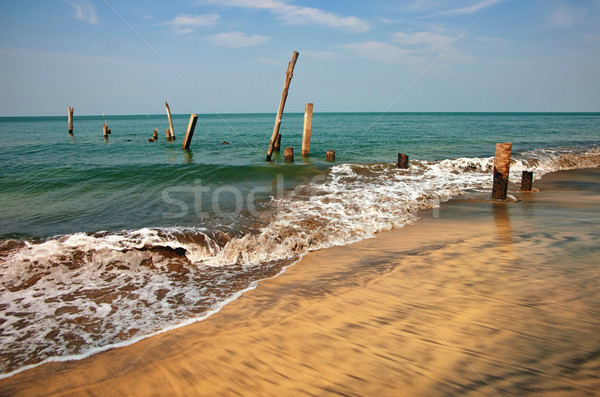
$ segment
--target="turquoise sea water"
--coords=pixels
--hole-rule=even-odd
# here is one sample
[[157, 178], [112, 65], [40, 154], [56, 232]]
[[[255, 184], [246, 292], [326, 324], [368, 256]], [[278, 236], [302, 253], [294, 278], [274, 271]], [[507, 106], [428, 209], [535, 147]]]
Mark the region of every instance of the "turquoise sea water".
[[[168, 125], [166, 115], [112, 116], [74, 116], [74, 136], [68, 136], [66, 117], [32, 117], [0, 118], [0, 236], [46, 237], [58, 234], [179, 225], [198, 226], [203, 220], [194, 215], [174, 219], [163, 217], [172, 208], [163, 200], [162, 191], [171, 186], [194, 186], [197, 180], [214, 190], [220, 186], [233, 186], [245, 194], [255, 186], [269, 186], [276, 175], [282, 175], [287, 189], [333, 166], [324, 161], [326, 150], [336, 150], [336, 163], [390, 163], [395, 161], [398, 152], [408, 153], [411, 159], [430, 160], [493, 156], [495, 142], [513, 142], [513, 152], [518, 154], [532, 149], [586, 147], [597, 144], [600, 133], [600, 113], [569, 114], [553, 113], [532, 114], [510, 113], [316, 113], [313, 118], [311, 156], [305, 159], [300, 157], [303, 114], [284, 114], [282, 126], [282, 147], [293, 146], [297, 160], [292, 167], [276, 155], [270, 164], [264, 161], [275, 118], [273, 114], [248, 114], [200, 115], [191, 148], [187, 151], [180, 149], [190, 115], [174, 115], [175, 142], [165, 142], [165, 129]], [[113, 131], [106, 143], [102, 135], [102, 124], [105, 119]], [[222, 194], [220, 198], [225, 209], [231, 209], [232, 194]], [[159, 142], [146, 142], [156, 127], [159, 131]], [[258, 192], [257, 199], [268, 199], [269, 193]]]
[[[537, 177], [554, 170], [600, 166], [600, 113], [332, 113], [314, 113], [310, 157], [300, 157], [303, 114], [283, 114], [281, 147], [294, 147], [295, 163], [286, 163], [277, 152], [270, 163], [264, 161], [275, 118], [274, 114], [199, 115], [190, 151], [181, 148], [190, 115], [174, 115], [175, 142], [165, 141], [166, 115], [110, 116], [79, 116], [75, 112], [73, 137], [67, 133], [67, 117], [0, 118], [0, 378], [47, 361], [79, 358], [205, 318], [265, 278], [275, 276], [310, 251], [358, 241], [379, 232], [414, 222], [420, 209], [431, 208], [461, 194], [489, 200], [496, 142], [513, 142], [510, 190], [518, 188], [521, 170], [532, 170]], [[398, 151], [410, 155], [410, 169], [402, 170], [395, 167]], [[113, 132], [107, 141], [101, 136], [104, 119]], [[325, 162], [325, 151], [336, 150], [336, 162]], [[159, 142], [148, 142], [155, 127], [159, 132]]]

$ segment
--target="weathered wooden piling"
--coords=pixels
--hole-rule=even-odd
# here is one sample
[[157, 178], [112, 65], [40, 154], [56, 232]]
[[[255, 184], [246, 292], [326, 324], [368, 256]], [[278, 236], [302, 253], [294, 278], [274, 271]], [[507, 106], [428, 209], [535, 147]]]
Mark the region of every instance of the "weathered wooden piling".
[[326, 161], [335, 161], [335, 151], [333, 150], [330, 150], [326, 151]]
[[171, 141], [172, 140], [171, 137], [170, 131], [168, 128], [165, 130], [166, 134], [166, 139], [167, 141]]
[[103, 135], [105, 139], [108, 139], [108, 135], [110, 134], [110, 130], [107, 125], [106, 121], [105, 119], [103, 126]]
[[509, 177], [509, 172], [511, 157], [512, 143], [496, 143], [495, 156], [493, 174], [493, 181], [492, 198], [494, 199], [505, 200], [507, 196]]
[[273, 151], [278, 152], [280, 151], [281, 136], [282, 135], [278, 133], [276, 140], [273, 147]]
[[523, 191], [532, 191], [533, 177], [533, 171], [522, 171], [521, 187], [520, 190]]
[[158, 139], [158, 132], [156, 127], [153, 132], [153, 140], [157, 141]]
[[284, 160], [287, 162], [293, 162], [294, 160], [293, 147], [286, 147], [284, 150]]
[[302, 149], [301, 156], [308, 156], [310, 151], [310, 144], [312, 124], [313, 107], [313, 103], [305, 103], [304, 125], [303, 130]]
[[70, 135], [73, 135], [73, 114], [74, 108], [68, 106], [68, 131]]
[[266, 158], [266, 162], [271, 160], [272, 153], [275, 149], [275, 146], [280, 147], [279, 143], [281, 138], [279, 132], [281, 121], [282, 115], [287, 97], [290, 83], [293, 76], [293, 70], [299, 54], [298, 52], [294, 51], [291, 60], [288, 65], [286, 73], [286, 77], [282, 94], [275, 122], [274, 128], [270, 142]]
[[401, 153], [398, 153], [398, 155], [397, 168], [406, 169], [410, 168], [409, 167], [409, 156], [405, 154]]
[[175, 140], [175, 136], [173, 126], [170, 108], [167, 102], [165, 100], [165, 105], [167, 113], [169, 123], [170, 135], [170, 139], [168, 140]]
[[189, 149], [198, 117], [197, 114], [191, 114], [186, 133], [182, 147], [184, 149]]

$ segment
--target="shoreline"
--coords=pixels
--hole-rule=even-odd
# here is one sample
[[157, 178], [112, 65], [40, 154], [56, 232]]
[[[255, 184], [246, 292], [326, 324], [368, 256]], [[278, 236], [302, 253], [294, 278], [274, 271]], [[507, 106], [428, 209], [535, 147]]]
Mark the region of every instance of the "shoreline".
[[[501, 390], [500, 394], [518, 391], [522, 394], [529, 389], [511, 389], [511, 381], [495, 373], [509, 366], [526, 378], [527, 387], [540, 379], [533, 369], [514, 364], [502, 365], [497, 350], [495, 359], [484, 359], [489, 353], [479, 331], [494, 341], [494, 349], [515, 335], [498, 326], [492, 327], [489, 316], [507, 305], [529, 307], [536, 298], [527, 291], [519, 300], [509, 291], [503, 291], [480, 274], [486, 267], [465, 268], [462, 259], [477, 264], [481, 255], [492, 254], [510, 270], [526, 259], [519, 254], [521, 230], [524, 224], [538, 218], [537, 210], [547, 217], [554, 207], [586, 212], [595, 205], [594, 196], [583, 195], [577, 188], [598, 183], [599, 169], [582, 169], [548, 174], [534, 184], [542, 191], [534, 193], [513, 193], [522, 203], [465, 202], [458, 199], [442, 204], [437, 216], [435, 210], [420, 211], [416, 224], [378, 234], [373, 238], [349, 245], [311, 252], [276, 278], [267, 279], [208, 319], [142, 340], [132, 345], [99, 353], [79, 361], [47, 363], [0, 381], [0, 390], [9, 395], [129, 394], [219, 394], [344, 393], [348, 394], [389, 393], [404, 386], [406, 394], [469, 394]], [[593, 381], [586, 377], [582, 385], [573, 379], [566, 383], [571, 389], [591, 393]], [[471, 297], [479, 298], [492, 305], [484, 310], [472, 306]], [[553, 280], [549, 278], [540, 278], [536, 291], [547, 300], [542, 284]], [[464, 280], [457, 280], [449, 269], [471, 275]], [[522, 287], [528, 283], [508, 277], [507, 284]], [[474, 285], [482, 289], [465, 296], [459, 287], [469, 290]], [[459, 329], [445, 324], [458, 318]], [[473, 337], [474, 343], [463, 343], [465, 335]], [[430, 269], [433, 259], [441, 261]], [[534, 244], [526, 245], [535, 252]]]

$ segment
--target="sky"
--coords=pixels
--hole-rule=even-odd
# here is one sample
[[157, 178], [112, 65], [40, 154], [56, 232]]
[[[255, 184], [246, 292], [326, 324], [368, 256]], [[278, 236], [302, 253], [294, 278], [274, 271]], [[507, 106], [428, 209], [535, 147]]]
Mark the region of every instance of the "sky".
[[305, 103], [313, 103], [316, 112], [507, 112], [600, 111], [600, 0], [408, 0], [330, 1], [296, 0], [176, 0], [172, 1], [110, 0], [0, 0], [0, 116], [66, 115], [68, 105], [75, 107], [75, 115], [126, 114], [164, 114], [164, 101], [168, 101], [173, 113], [276, 113], [292, 51], [299, 51], [285, 112], [303, 112]]

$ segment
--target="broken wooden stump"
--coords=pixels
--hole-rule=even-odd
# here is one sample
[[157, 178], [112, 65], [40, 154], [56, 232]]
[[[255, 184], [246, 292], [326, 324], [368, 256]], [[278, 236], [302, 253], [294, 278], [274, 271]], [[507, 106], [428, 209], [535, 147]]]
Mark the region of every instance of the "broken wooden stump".
[[326, 161], [335, 161], [335, 151], [333, 150], [330, 150], [326, 151]]
[[533, 185], [532, 187], [533, 181], [533, 171], [522, 171], [521, 187], [520, 189], [521, 191], [525, 191], [527, 192], [532, 191]]
[[284, 150], [284, 160], [287, 162], [293, 162], [294, 160], [293, 147], [286, 147]]
[[492, 199], [505, 200], [507, 196], [509, 177], [509, 172], [511, 157], [512, 143], [497, 143], [496, 145], [493, 174], [493, 180]]
[[280, 142], [281, 136], [279, 132], [283, 110], [284, 110], [285, 104], [287, 98], [290, 82], [293, 76], [293, 70], [299, 54], [298, 52], [294, 51], [291, 60], [288, 65], [288, 68], [286, 72], [286, 77], [282, 94], [271, 139], [269, 144], [268, 153], [267, 151], [266, 161], [270, 161], [273, 151], [280, 147]]
[[197, 121], [198, 118], [197, 114], [191, 114], [186, 133], [182, 147], [184, 149], [189, 149], [193, 135]]
[[398, 153], [398, 155], [397, 168], [404, 169], [408, 169], [409, 167], [409, 156], [405, 154], [401, 153]]

